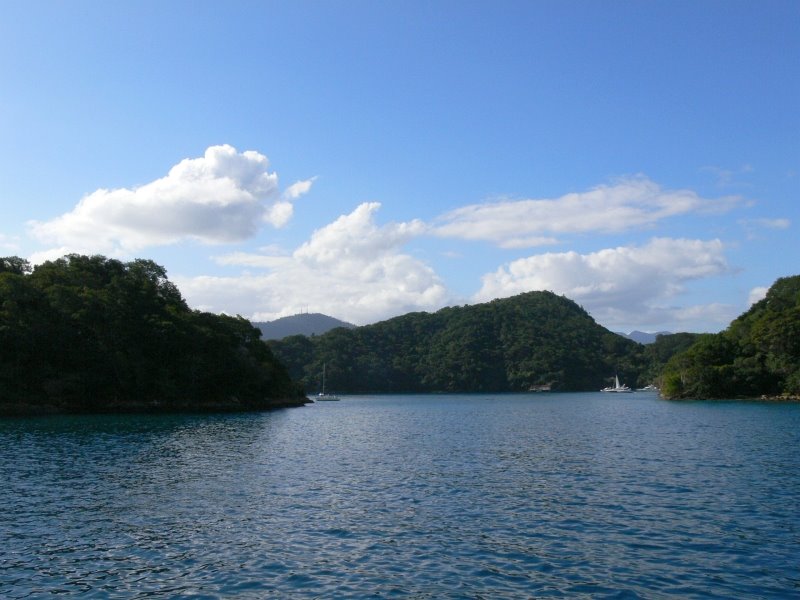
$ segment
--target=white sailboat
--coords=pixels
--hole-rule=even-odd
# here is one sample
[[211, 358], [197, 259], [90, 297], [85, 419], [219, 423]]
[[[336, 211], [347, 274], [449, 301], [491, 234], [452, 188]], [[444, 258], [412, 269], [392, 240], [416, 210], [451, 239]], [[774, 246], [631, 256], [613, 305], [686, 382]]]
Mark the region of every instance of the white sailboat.
[[617, 375], [615, 373], [615, 385], [607, 387], [602, 389], [601, 392], [629, 393], [633, 391], [631, 388], [624, 384], [620, 384], [619, 380]]
[[333, 394], [326, 394], [326, 363], [324, 363], [323, 366], [322, 389], [315, 399], [318, 401], [336, 401], [340, 400], [339, 397]]

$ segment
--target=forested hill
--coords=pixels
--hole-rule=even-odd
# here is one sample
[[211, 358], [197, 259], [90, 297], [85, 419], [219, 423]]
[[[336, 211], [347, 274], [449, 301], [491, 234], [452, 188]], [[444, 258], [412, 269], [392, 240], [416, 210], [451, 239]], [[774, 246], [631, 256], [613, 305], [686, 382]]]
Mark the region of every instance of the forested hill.
[[739, 317], [722, 333], [702, 335], [685, 351], [672, 357], [667, 364], [662, 375], [662, 393], [668, 398], [726, 398], [772, 396], [785, 396], [800, 397], [800, 275], [777, 279], [764, 298]]
[[0, 258], [0, 413], [145, 411], [262, 409], [306, 403], [305, 396], [260, 338], [260, 331], [244, 319], [190, 311], [177, 288], [167, 280], [165, 270], [151, 261], [141, 260], [125, 263], [100, 256], [69, 256], [31, 268], [26, 261], [17, 257]]
[[434, 313], [412, 313], [372, 325], [351, 329], [337, 329], [313, 338], [295, 336], [268, 342], [274, 353], [288, 368], [293, 378], [301, 380], [311, 392], [319, 390], [322, 370], [326, 364], [327, 390], [342, 393], [387, 392], [439, 392], [524, 391], [535, 385], [550, 384], [554, 390], [599, 390], [617, 373], [631, 385], [636, 385], [642, 362], [642, 347], [598, 325], [587, 312], [572, 301], [549, 292], [531, 292], [509, 298], [471, 306], [446, 308]]

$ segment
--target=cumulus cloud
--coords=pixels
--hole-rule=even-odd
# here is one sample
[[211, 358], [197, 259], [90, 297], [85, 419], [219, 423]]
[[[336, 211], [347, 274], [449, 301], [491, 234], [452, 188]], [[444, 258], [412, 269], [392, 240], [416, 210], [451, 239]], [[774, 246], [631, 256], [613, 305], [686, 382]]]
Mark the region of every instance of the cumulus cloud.
[[84, 197], [72, 211], [46, 222], [31, 222], [29, 226], [33, 236], [46, 243], [57, 244], [72, 251], [85, 251], [90, 245], [90, 251], [111, 254], [128, 254], [149, 246], [171, 244], [186, 240], [193, 240], [208, 244], [238, 242], [253, 237], [265, 222], [280, 228], [292, 217], [293, 207], [290, 201], [308, 190], [312, 182], [299, 182], [290, 186], [283, 198], [279, 191], [277, 174], [268, 170], [269, 162], [266, 156], [254, 151], [239, 152], [229, 145], [209, 146], [203, 157], [186, 159], [171, 168], [166, 176], [135, 188], [99, 189]]
[[649, 227], [666, 218], [692, 213], [717, 213], [727, 211], [741, 200], [732, 196], [716, 199], [704, 199], [692, 190], [666, 190], [646, 177], [640, 176], [620, 180], [611, 185], [600, 185], [586, 192], [569, 194], [553, 199], [510, 200], [465, 206], [442, 215], [432, 229], [438, 236], [493, 242], [504, 248], [532, 247], [555, 243], [557, 235], [588, 232], [617, 233]]
[[73, 246], [69, 247], [63, 246], [62, 247], [52, 248], [46, 250], [34, 252], [27, 259], [34, 265], [38, 265], [47, 261], [56, 260], [72, 253], [87, 255], [91, 255], [96, 252], [90, 248], [81, 246]]
[[765, 298], [769, 289], [768, 287], [755, 287], [749, 292], [748, 299], [748, 306], [751, 306], [756, 303]]
[[392, 223], [380, 226], [375, 221], [375, 215], [381, 206], [377, 203], [366, 203], [357, 207], [353, 212], [314, 232], [310, 239], [290, 255], [230, 254], [221, 259], [225, 264], [267, 268], [268, 272], [260, 274], [249, 273], [239, 277], [211, 277], [175, 278], [176, 282], [190, 303], [196, 307], [217, 312], [235, 307], [238, 312], [254, 320], [270, 320], [307, 309], [332, 315], [357, 324], [365, 324], [415, 310], [436, 310], [447, 303], [448, 294], [441, 280], [429, 266], [402, 251], [402, 247], [411, 239], [425, 231], [423, 222]]
[[342, 216], [332, 223], [312, 234], [310, 241], [302, 245], [294, 254], [298, 259], [307, 263], [330, 269], [350, 270], [354, 264], [370, 261], [377, 256], [384, 256], [387, 252], [398, 248], [414, 237], [421, 235], [426, 229], [425, 224], [418, 219], [407, 223], [392, 223], [379, 228], [375, 223], [374, 215], [381, 206], [378, 202], [360, 204], [351, 214]]
[[[669, 299], [682, 292], [686, 281], [723, 274], [728, 270], [723, 245], [719, 240], [706, 241], [683, 239], [656, 238], [643, 246], [629, 246], [606, 249], [588, 254], [580, 254], [576, 252], [546, 253], [516, 260], [484, 276], [482, 287], [473, 299], [478, 302], [534, 290], [549, 290], [573, 299], [587, 309], [594, 318], [607, 326], [654, 323], [689, 318], [689, 312], [681, 313], [667, 306]], [[723, 319], [728, 318], [729, 308], [717, 306], [711, 311]]]

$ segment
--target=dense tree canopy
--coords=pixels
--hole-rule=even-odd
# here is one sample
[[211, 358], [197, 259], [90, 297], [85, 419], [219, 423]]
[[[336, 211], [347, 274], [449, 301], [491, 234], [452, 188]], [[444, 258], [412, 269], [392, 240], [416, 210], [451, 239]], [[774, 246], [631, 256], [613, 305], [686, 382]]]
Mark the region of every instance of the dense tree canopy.
[[551, 384], [554, 390], [598, 390], [616, 373], [635, 386], [647, 362], [641, 345], [609, 331], [599, 325], [580, 307], [572, 301], [549, 292], [533, 292], [473, 306], [445, 308], [435, 313], [413, 313], [357, 329], [335, 329], [323, 335], [310, 338], [295, 336], [268, 342], [274, 352], [289, 369], [294, 378], [302, 380], [310, 391], [319, 389], [322, 370], [326, 364], [328, 388], [339, 392], [445, 392], [524, 391], [536, 385]]
[[164, 268], [146, 259], [126, 263], [100, 256], [70, 255], [31, 269], [27, 262], [16, 257], [0, 258], [0, 409], [6, 412], [57, 411], [162, 410], [213, 408], [265, 408], [284, 403], [295, 403], [305, 398], [260, 338], [260, 331], [240, 317], [219, 316], [190, 310], [175, 285], [168, 281]]
[[683, 352], [672, 357], [666, 365], [662, 378], [662, 392], [669, 398], [722, 398], [753, 397], [762, 395], [775, 396], [783, 394], [800, 395], [800, 276], [780, 278], [770, 289], [764, 298], [735, 320], [721, 333], [700, 336], [695, 343]]
[[664, 367], [671, 357], [686, 350], [699, 338], [701, 334], [689, 333], [676, 333], [672, 334], [657, 334], [655, 341], [642, 347], [637, 358], [639, 359], [640, 373], [639, 379], [640, 383], [654, 383], [659, 381]]
[[241, 317], [221, 316], [190, 310], [162, 267], [149, 260], [119, 261], [100, 256], [72, 255], [34, 267], [19, 257], [0, 258], [0, 412], [225, 409], [265, 408], [306, 401], [301, 389], [320, 390], [322, 366], [326, 366], [328, 391], [358, 393], [381, 392], [496, 392], [525, 390], [545, 384], [556, 390], [595, 390], [606, 385], [615, 373], [632, 387], [659, 379], [665, 396], [705, 398], [800, 394], [800, 276], [778, 279], [766, 296], [721, 333], [660, 335], [654, 344], [643, 346], [602, 328], [575, 302], [548, 292], [532, 292], [473, 306], [449, 307], [434, 313], [412, 313], [369, 326], [352, 329], [340, 328], [319, 336], [294, 336], [264, 344], [260, 331]]

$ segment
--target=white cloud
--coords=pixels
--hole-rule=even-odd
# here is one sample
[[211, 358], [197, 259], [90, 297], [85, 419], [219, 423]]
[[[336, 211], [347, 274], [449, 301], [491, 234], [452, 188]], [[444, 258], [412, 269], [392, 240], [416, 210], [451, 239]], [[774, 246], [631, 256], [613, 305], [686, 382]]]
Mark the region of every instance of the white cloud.
[[533, 247], [557, 242], [553, 235], [591, 232], [616, 233], [649, 227], [666, 218], [692, 213], [724, 212], [740, 201], [739, 197], [725, 197], [711, 200], [703, 198], [691, 190], [665, 190], [648, 178], [641, 176], [619, 180], [612, 185], [602, 185], [582, 193], [572, 193], [553, 199], [510, 200], [466, 206], [452, 211], [440, 217], [432, 232], [440, 236], [493, 242], [504, 248]]
[[249, 273], [239, 277], [217, 277], [173, 278], [192, 306], [213, 312], [234, 311], [255, 320], [270, 320], [304, 310], [328, 314], [358, 324], [369, 323], [412, 311], [438, 309], [447, 303], [448, 295], [440, 279], [429, 266], [401, 251], [405, 243], [425, 230], [424, 224], [418, 221], [377, 226], [374, 217], [380, 206], [376, 203], [365, 203], [356, 208], [353, 212], [314, 232], [309, 241], [303, 244], [289, 256], [239, 253], [221, 257], [218, 261], [230, 265], [269, 268], [270, 272], [263, 274]]
[[296, 199], [309, 191], [313, 183], [317, 179], [315, 177], [308, 180], [300, 181], [294, 183], [287, 188], [284, 193], [284, 197], [291, 199]]
[[752, 219], [740, 219], [738, 222], [744, 230], [748, 240], [756, 240], [761, 239], [765, 235], [764, 230], [783, 230], [791, 228], [791, 221], [786, 218], [754, 218]]
[[88, 248], [82, 247], [63, 247], [53, 248], [32, 253], [28, 258], [29, 262], [34, 265], [38, 265], [47, 261], [53, 261], [63, 257], [68, 254], [74, 253], [76, 254], [91, 255], [95, 253], [95, 252]]
[[[635, 325], [685, 319], [690, 315], [668, 307], [666, 302], [683, 291], [684, 282], [722, 274], [729, 270], [720, 240], [705, 241], [699, 240], [657, 238], [642, 247], [631, 246], [606, 249], [586, 255], [575, 252], [547, 253], [516, 260], [483, 277], [483, 284], [473, 301], [480, 302], [499, 297], [506, 297], [531, 290], [549, 290], [574, 300], [583, 306], [598, 321], [608, 327]], [[712, 311], [721, 315], [719, 306]]]
[[[375, 220], [381, 204], [365, 203], [318, 230], [292, 252], [269, 246], [256, 252], [233, 252], [215, 257], [216, 264], [243, 269], [238, 276], [171, 277], [193, 307], [214, 312], [238, 313], [254, 320], [268, 320], [305, 310], [326, 313], [361, 325], [416, 310], [435, 310], [455, 300], [432, 267], [402, 250], [411, 240], [426, 235], [489, 241], [510, 249], [556, 243], [556, 236], [585, 232], [613, 233], [646, 228], [672, 216], [724, 211], [741, 201], [736, 197], [707, 200], [688, 190], [666, 191], [645, 177], [636, 177], [553, 199], [503, 201], [463, 207], [441, 216], [433, 225], [415, 220], [378, 225]], [[293, 201], [309, 191], [315, 179], [299, 181], [280, 192], [277, 175], [268, 171], [268, 158], [254, 151], [240, 153], [230, 146], [213, 146], [202, 157], [181, 161], [163, 178], [133, 189], [99, 190], [83, 198], [73, 211], [50, 221], [31, 223], [33, 234], [60, 247], [35, 254], [30, 259], [34, 264], [69, 253], [126, 255], [151, 245], [176, 243], [187, 240], [209, 243], [237, 242], [250, 238], [266, 223], [280, 228], [293, 217]], [[472, 300], [479, 302], [532, 290], [551, 290], [578, 301], [605, 327], [671, 323], [731, 320], [731, 307], [722, 305], [672, 306], [669, 301], [682, 292], [686, 281], [722, 274], [728, 270], [721, 241], [656, 238], [643, 246], [622, 246], [585, 254], [575, 252], [545, 253], [513, 261], [482, 277], [482, 287]], [[780, 228], [790, 225], [787, 219], [761, 220], [758, 226]]]
[[[701, 305], [692, 305], [680, 307], [669, 307], [651, 310], [647, 316], [653, 320], [649, 322], [656, 323], [672, 322], [676, 324], [677, 330], [695, 332], [716, 332], [724, 328], [741, 313], [740, 307], [731, 304], [715, 303]], [[709, 328], [712, 324], [717, 326]]]
[[748, 299], [748, 307], [752, 305], [765, 298], [767, 293], [769, 289], [768, 287], [755, 287], [749, 292]]
[[740, 223], [747, 227], [755, 227], [767, 229], [788, 229], [791, 225], [791, 220], [784, 218], [760, 218], [756, 219], [741, 220]]
[[279, 201], [267, 210], [263, 219], [277, 228], [283, 227], [290, 220], [293, 215], [293, 206], [291, 203], [284, 201]]
[[295, 253], [296, 258], [311, 265], [340, 270], [350, 270], [353, 265], [372, 260], [403, 245], [412, 238], [423, 234], [427, 228], [422, 221], [416, 220], [406, 223], [392, 223], [379, 228], [375, 223], [373, 216], [381, 206], [378, 202], [360, 204], [351, 214], [342, 216], [332, 223], [313, 233], [311, 239], [300, 247]]
[[186, 240], [192, 240], [210, 244], [237, 242], [254, 236], [265, 222], [277, 227], [283, 226], [292, 216], [293, 206], [286, 198], [295, 198], [310, 188], [311, 181], [294, 184], [282, 200], [279, 192], [277, 175], [268, 171], [269, 162], [266, 156], [254, 151], [239, 152], [229, 145], [210, 146], [202, 157], [183, 160], [172, 168], [165, 177], [135, 188], [99, 189], [83, 198], [71, 212], [46, 222], [30, 222], [30, 230], [39, 241], [60, 245], [73, 251], [85, 251], [88, 245], [92, 253], [128, 254], [149, 246], [171, 244]]

